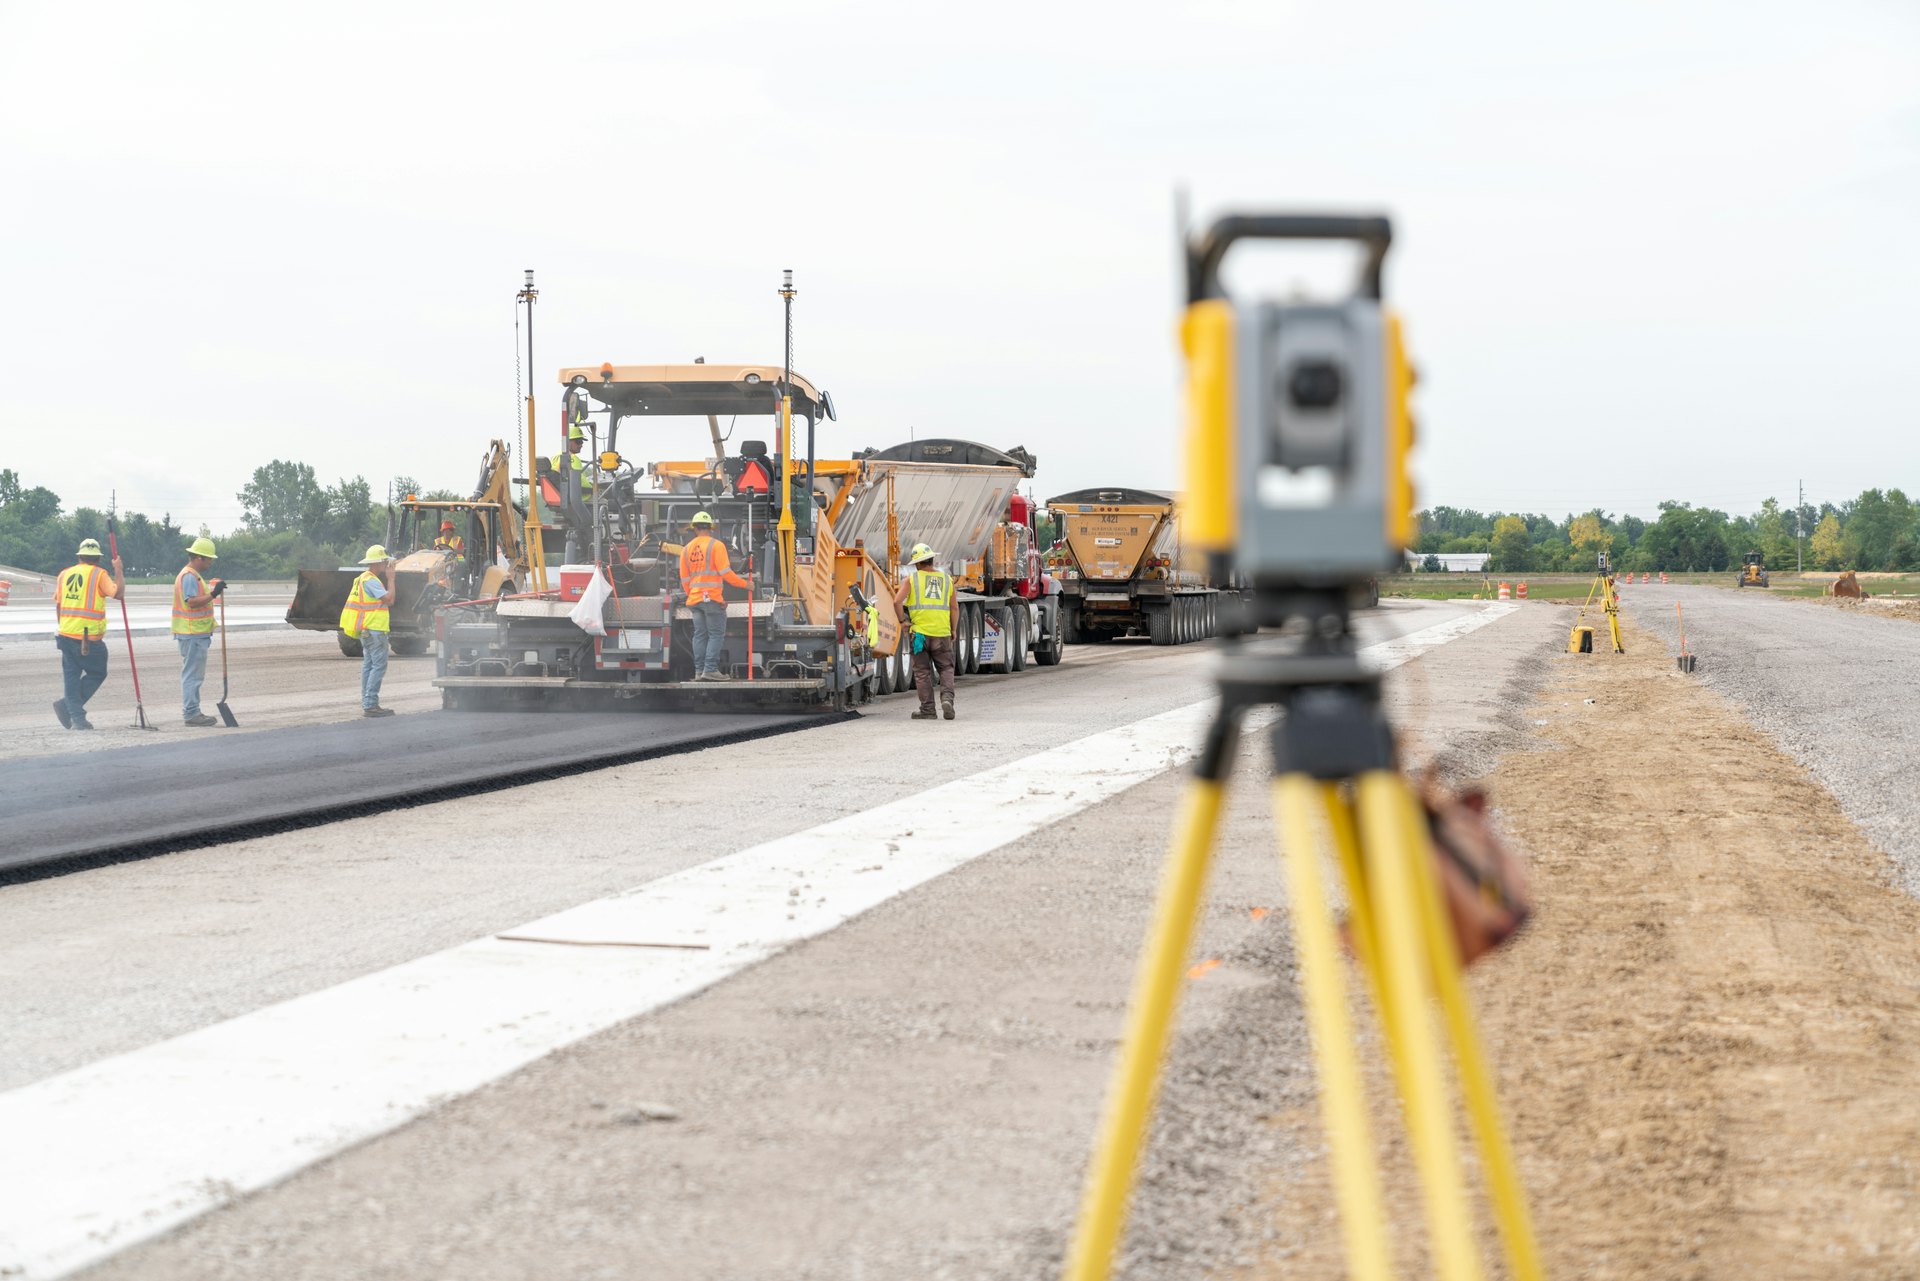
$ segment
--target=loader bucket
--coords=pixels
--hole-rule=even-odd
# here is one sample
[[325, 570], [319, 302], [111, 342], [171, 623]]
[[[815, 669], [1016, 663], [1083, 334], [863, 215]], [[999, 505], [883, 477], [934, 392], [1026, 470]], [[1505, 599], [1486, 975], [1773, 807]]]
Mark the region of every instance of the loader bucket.
[[340, 616], [355, 580], [361, 571], [357, 569], [334, 569], [330, 570], [301, 570], [298, 575], [295, 595], [286, 615], [286, 621], [295, 628], [306, 630], [330, 631], [338, 629]]

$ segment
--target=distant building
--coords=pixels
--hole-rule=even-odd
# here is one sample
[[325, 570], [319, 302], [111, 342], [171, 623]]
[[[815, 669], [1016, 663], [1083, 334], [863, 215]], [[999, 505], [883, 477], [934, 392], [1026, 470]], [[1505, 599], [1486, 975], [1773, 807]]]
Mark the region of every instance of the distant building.
[[[1483, 573], [1491, 557], [1491, 553], [1441, 553], [1435, 555], [1445, 573]], [[1408, 552], [1407, 557], [1409, 570], [1420, 571], [1427, 558], [1426, 554]]]

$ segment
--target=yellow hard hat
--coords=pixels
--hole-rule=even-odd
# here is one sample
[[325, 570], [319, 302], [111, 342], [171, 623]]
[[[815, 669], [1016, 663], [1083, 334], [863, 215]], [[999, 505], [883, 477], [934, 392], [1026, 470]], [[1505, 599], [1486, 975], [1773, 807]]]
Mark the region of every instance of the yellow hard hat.
[[76, 555], [81, 556], [99, 556], [103, 554], [102, 550], [97, 540], [92, 538], [87, 538], [79, 545]]
[[690, 524], [697, 525], [710, 525], [714, 524], [714, 520], [710, 513], [703, 510], [697, 512], [691, 517]]
[[373, 565], [393, 559], [383, 545], [375, 544], [368, 548], [366, 554], [358, 563], [362, 565]]
[[570, 425], [568, 436], [568, 440], [586, 440], [586, 434], [583, 428], [577, 423]]
[[935, 555], [934, 551], [923, 543], [918, 543], [912, 548], [908, 558], [910, 563], [916, 564], [934, 559]]
[[190, 556], [200, 556], [210, 559], [217, 559], [215, 545], [211, 539], [202, 536], [195, 539], [187, 548]]

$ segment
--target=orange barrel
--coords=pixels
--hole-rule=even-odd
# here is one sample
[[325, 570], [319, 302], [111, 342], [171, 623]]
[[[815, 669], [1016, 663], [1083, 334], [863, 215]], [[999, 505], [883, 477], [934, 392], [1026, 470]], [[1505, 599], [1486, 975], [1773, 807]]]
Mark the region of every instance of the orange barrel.
[[1528, 599], [1528, 584], [1523, 580], [1517, 585], [1517, 598], [1523, 600]]
[[1498, 586], [1498, 600], [1509, 600], [1511, 597], [1511, 585], [1507, 582], [1502, 581]]
[[0, 606], [8, 605], [11, 585], [9, 580], [0, 580]]

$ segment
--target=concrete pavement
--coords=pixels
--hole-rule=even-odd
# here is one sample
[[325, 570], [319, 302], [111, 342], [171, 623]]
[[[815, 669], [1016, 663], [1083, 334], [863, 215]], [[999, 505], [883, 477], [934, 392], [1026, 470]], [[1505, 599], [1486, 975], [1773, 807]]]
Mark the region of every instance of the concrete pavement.
[[[1027, 1275], [1057, 1241], [1078, 1177], [1177, 781], [1165, 776], [1045, 829], [683, 1005], [622, 1026], [111, 1265], [103, 1275], [631, 1275], [635, 1270], [682, 1276]], [[923, 726], [881, 713], [823, 735], [795, 735], [279, 836], [0, 890], [17, 932], [0, 947], [0, 1003], [22, 1013], [0, 1066], [14, 1085], [421, 955], [844, 814], [1204, 698], [1209, 680], [1203, 651], [1089, 646], [1056, 671], [963, 684], [960, 722]], [[1198, 1103], [1182, 1077], [1168, 1099], [1178, 1131], [1158, 1154], [1142, 1220], [1182, 1265], [1256, 1248], [1260, 1179], [1241, 1179], [1248, 1161], [1286, 1166], [1242, 1113], [1304, 1097], [1283, 930], [1244, 911], [1279, 897], [1258, 787], [1238, 796], [1205, 945], [1229, 961], [1197, 984], [1185, 1044], [1215, 1056]], [[1411, 663], [1395, 678], [1395, 705], [1423, 747], [1473, 761], [1497, 745], [1511, 690], [1559, 629], [1553, 610], [1532, 607]], [[1368, 624], [1374, 634], [1410, 631], [1474, 607], [1392, 603]], [[638, 1105], [663, 1097], [684, 1121], [648, 1123]], [[1218, 1173], [1212, 1208], [1194, 1202], [1196, 1169]]]

